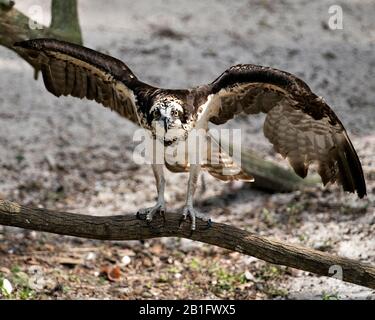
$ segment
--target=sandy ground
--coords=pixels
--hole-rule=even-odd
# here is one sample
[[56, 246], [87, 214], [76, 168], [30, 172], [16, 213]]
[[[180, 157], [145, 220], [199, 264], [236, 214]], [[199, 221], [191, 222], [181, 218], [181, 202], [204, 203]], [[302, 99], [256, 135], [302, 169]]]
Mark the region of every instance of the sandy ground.
[[[368, 185], [368, 197], [363, 200], [343, 193], [338, 187], [320, 188], [307, 193], [277, 194], [271, 195], [247, 188], [236, 190], [206, 175], [207, 190], [199, 196], [199, 207], [217, 221], [232, 223], [258, 233], [323, 250], [375, 264], [375, 162], [375, 115], [373, 103], [375, 99], [374, 69], [375, 3], [369, 0], [340, 1], [344, 13], [343, 30], [330, 30], [327, 26], [329, 17], [327, 1], [234, 1], [229, 4], [225, 1], [119, 1], [79, 0], [80, 17], [85, 45], [122, 59], [143, 80], [152, 84], [172, 88], [189, 87], [212, 81], [225, 69], [236, 63], [255, 63], [283, 69], [301, 76], [316, 93], [324, 97], [344, 123], [361, 158]], [[29, 298], [240, 298], [244, 299], [265, 298], [321, 299], [336, 298], [375, 298], [372, 290], [295, 270], [270, 266], [259, 260], [185, 240], [167, 239], [112, 244], [37, 233], [24, 233], [12, 228], [4, 228], [0, 236], [0, 275], [15, 280], [20, 275], [30, 277], [38, 271], [46, 285], [31, 286]], [[156, 196], [151, 168], [134, 165], [132, 158], [134, 125], [94, 103], [71, 98], [57, 99], [46, 91], [42, 81], [33, 81], [31, 68], [7, 49], [0, 47], [0, 196], [31, 205], [39, 205], [90, 214], [107, 215], [131, 212], [154, 203]], [[280, 160], [262, 134], [262, 116], [234, 120], [229, 126], [242, 128], [246, 144], [268, 158]], [[182, 174], [167, 174], [166, 199], [170, 208], [179, 208], [184, 201], [186, 176]], [[98, 275], [102, 264], [121, 265], [122, 277], [120, 282], [109, 282]], [[49, 0], [25, 0], [17, 2], [16, 7], [27, 14], [31, 5], [41, 5], [44, 13], [43, 22], [49, 23]], [[76, 259], [76, 263], [62, 263], [50, 256]], [[120, 263], [125, 255], [132, 263]]]

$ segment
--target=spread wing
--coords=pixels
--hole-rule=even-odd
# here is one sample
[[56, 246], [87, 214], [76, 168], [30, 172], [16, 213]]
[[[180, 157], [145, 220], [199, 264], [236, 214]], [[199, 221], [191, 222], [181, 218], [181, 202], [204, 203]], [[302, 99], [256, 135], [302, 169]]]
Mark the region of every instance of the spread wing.
[[232, 67], [226, 71], [210, 85], [202, 87], [210, 98], [210, 102], [208, 106], [209, 120], [215, 124], [223, 124], [239, 113], [254, 114], [262, 112], [267, 114], [264, 125], [264, 134], [274, 146], [275, 150], [288, 159], [297, 174], [303, 178], [307, 175], [309, 165], [314, 162], [318, 164], [318, 171], [324, 184], [337, 181], [342, 184], [344, 191], [357, 192], [361, 199], [366, 193], [366, 187], [362, 167], [357, 154], [341, 122], [323, 99], [314, 94], [304, 82], [291, 74], [276, 69], [252, 65], [240, 65]]
[[14, 45], [22, 48], [28, 56], [35, 67], [41, 70], [46, 88], [57, 97], [70, 95], [81, 99], [85, 97], [90, 100], [94, 100], [115, 111], [132, 121], [138, 123], [136, 103], [137, 98], [134, 88], [138, 91], [152, 90], [154, 88], [139, 81], [129, 68], [122, 62], [114, 58], [75, 44], [51, 39], [35, 39], [17, 43]]

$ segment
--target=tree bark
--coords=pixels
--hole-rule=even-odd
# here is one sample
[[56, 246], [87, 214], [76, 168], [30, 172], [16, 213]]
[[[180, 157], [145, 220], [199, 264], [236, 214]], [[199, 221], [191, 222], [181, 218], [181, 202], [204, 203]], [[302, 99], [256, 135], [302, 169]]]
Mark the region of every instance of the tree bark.
[[192, 233], [190, 229], [190, 223], [184, 222], [179, 228], [180, 214], [172, 212], [167, 213], [164, 220], [158, 216], [149, 225], [141, 217], [131, 214], [103, 217], [93, 216], [26, 207], [9, 201], [0, 200], [0, 224], [34, 230], [86, 238], [106, 240], [137, 240], [161, 237], [177, 237], [191, 239], [235, 251], [261, 259], [271, 263], [287, 266], [325, 276], [332, 276], [341, 280], [375, 289], [375, 267], [360, 262], [311, 249], [286, 243], [257, 235], [229, 225], [213, 222], [211, 227], [207, 229], [207, 223], [197, 220], [197, 230]]

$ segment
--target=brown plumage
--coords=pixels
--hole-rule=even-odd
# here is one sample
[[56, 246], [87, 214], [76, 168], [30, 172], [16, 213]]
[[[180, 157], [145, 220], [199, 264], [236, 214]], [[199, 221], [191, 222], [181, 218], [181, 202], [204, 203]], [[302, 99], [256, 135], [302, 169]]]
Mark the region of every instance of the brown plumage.
[[[209, 134], [205, 138], [207, 139], [206, 146], [202, 152], [206, 153], [205, 161], [201, 163], [202, 169], [206, 170], [209, 174], [218, 179], [226, 182], [235, 181], [233, 180], [242, 181], [253, 182], [254, 178], [250, 174], [245, 172], [233, 159], [227, 152], [227, 148], [224, 148], [221, 142], [216, 139]], [[190, 168], [189, 157], [188, 151], [186, 151], [183, 157], [182, 161], [178, 161], [173, 157], [169, 157], [168, 153], [165, 154], [165, 164], [169, 171], [178, 173], [181, 172], [189, 172]]]
[[134, 90], [140, 94], [147, 92], [153, 92], [157, 89], [140, 82], [133, 73], [124, 63], [119, 60], [84, 47], [62, 41], [50, 39], [38, 39], [16, 43], [15, 45], [23, 48], [29, 55], [33, 62], [42, 72], [44, 83], [48, 91], [58, 97], [70, 95], [81, 99], [84, 98], [98, 102], [134, 122], [138, 123], [137, 111], [134, 100]]
[[[208, 130], [208, 122], [220, 125], [242, 113], [248, 114], [265, 113], [264, 134], [274, 146], [275, 150], [288, 159], [297, 174], [302, 177], [306, 177], [310, 163], [315, 163], [324, 184], [339, 182], [345, 191], [356, 192], [361, 199], [367, 193], [362, 167], [357, 154], [341, 122], [324, 100], [313, 93], [304, 82], [292, 74], [276, 69], [249, 64], [232, 66], [211, 83], [194, 89], [176, 90], [156, 88], [140, 81], [124, 63], [116, 59], [87, 48], [61, 41], [46, 39], [36, 39], [15, 44], [22, 47], [42, 73], [46, 88], [56, 96], [69, 95], [96, 101], [152, 132], [153, 137], [156, 138], [155, 123], [165, 128], [164, 145], [172, 145], [179, 139], [185, 139], [194, 127]], [[222, 180], [228, 181], [237, 179], [251, 181], [252, 177], [245, 173], [219, 145], [202, 166], [212, 175]], [[175, 172], [190, 171], [188, 198], [188, 214], [194, 215], [190, 197], [194, 192], [198, 168], [194, 170], [187, 160], [180, 163], [169, 163], [166, 158], [166, 167]], [[158, 182], [158, 190], [164, 190], [162, 174], [158, 168], [153, 168]], [[182, 134], [166, 138], [169, 124], [173, 128], [178, 128]], [[160, 200], [156, 206], [147, 211], [151, 218], [155, 208], [162, 208], [164, 200]], [[178, 114], [177, 118], [171, 114]]]
[[262, 112], [267, 114], [264, 126], [264, 134], [274, 146], [275, 150], [288, 159], [297, 174], [304, 178], [307, 174], [309, 165], [314, 162], [318, 164], [318, 171], [324, 184], [337, 181], [342, 184], [345, 191], [356, 192], [361, 199], [366, 193], [366, 187], [362, 167], [357, 154], [341, 122], [336, 115], [323, 99], [314, 94], [304, 82], [293, 75], [276, 69], [253, 65], [240, 65], [230, 68], [225, 72], [209, 86], [204, 88], [208, 95], [213, 94], [216, 100], [211, 105], [219, 105], [213, 111], [209, 121], [217, 125], [225, 123], [239, 113], [254, 114]]

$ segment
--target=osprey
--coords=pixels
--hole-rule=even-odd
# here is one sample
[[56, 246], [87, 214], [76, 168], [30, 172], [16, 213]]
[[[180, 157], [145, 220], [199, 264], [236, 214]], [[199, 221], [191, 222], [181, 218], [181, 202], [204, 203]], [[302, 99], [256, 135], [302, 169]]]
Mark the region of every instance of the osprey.
[[[209, 122], [220, 126], [238, 114], [250, 114], [265, 113], [264, 134], [273, 145], [276, 151], [286, 158], [299, 176], [306, 177], [309, 165], [314, 162], [323, 184], [339, 182], [345, 191], [356, 192], [361, 199], [366, 193], [366, 186], [360, 161], [342, 123], [322, 98], [313, 93], [307, 84], [292, 74], [273, 68], [249, 64], [236, 65], [227, 70], [211, 83], [191, 89], [175, 90], [158, 88], [140, 81], [124, 63], [114, 58], [81, 46], [51, 39], [36, 39], [16, 43], [41, 71], [46, 89], [57, 97], [69, 95], [96, 101], [111, 109], [150, 132], [154, 141], [161, 141], [167, 146], [186, 140], [194, 128], [208, 131]], [[216, 178], [226, 181], [235, 180], [252, 180], [219, 145], [216, 152], [215, 163], [209, 160], [205, 164], [184, 162], [171, 163], [165, 160], [166, 167], [173, 172], [190, 171], [186, 201], [181, 218], [191, 217], [191, 229], [195, 230], [196, 218], [206, 218], [193, 208], [193, 197], [199, 172], [203, 168]], [[156, 212], [165, 213], [163, 164], [152, 163], [152, 167], [156, 180], [158, 195], [157, 204], [153, 207], [138, 211], [150, 222]]]

